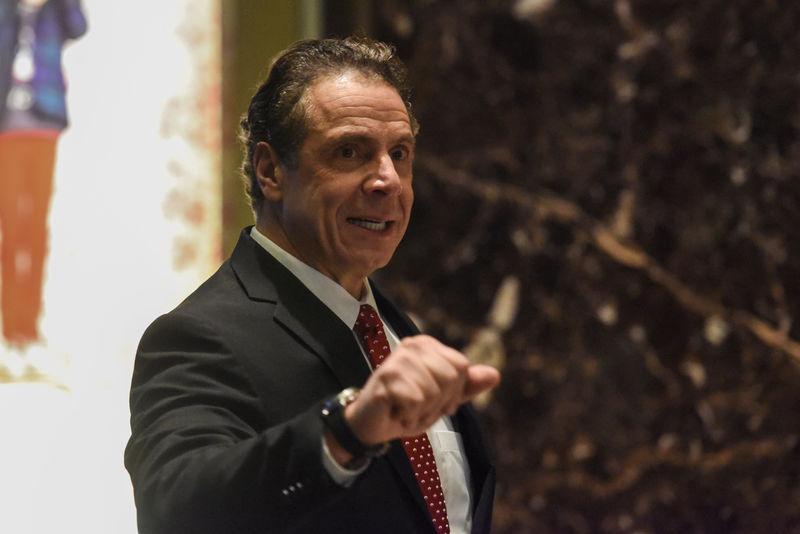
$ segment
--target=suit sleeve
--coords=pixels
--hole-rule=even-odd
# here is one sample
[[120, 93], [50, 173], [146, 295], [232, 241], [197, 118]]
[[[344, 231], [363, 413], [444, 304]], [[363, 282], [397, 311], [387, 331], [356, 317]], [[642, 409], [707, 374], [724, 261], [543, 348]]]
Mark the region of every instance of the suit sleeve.
[[138, 349], [131, 390], [131, 437], [125, 452], [125, 463], [133, 482], [140, 534], [288, 532], [295, 528], [302, 530], [303, 518], [334, 503], [346, 490], [335, 484], [322, 466], [321, 455], [322, 424], [319, 415], [319, 406], [314, 406], [286, 421], [265, 421], [260, 398], [255, 392], [241, 363], [230, 351], [221, 335], [201, 319], [174, 313], [157, 319], [145, 333]]

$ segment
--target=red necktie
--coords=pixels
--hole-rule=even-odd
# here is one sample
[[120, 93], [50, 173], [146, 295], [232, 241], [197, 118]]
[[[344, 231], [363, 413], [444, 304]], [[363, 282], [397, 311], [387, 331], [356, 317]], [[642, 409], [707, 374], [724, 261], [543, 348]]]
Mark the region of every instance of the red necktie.
[[[417, 436], [403, 439], [403, 445], [416, 476], [434, 525], [439, 534], [449, 534], [450, 530], [441, 484], [433, 453], [427, 434], [423, 433]], [[380, 318], [375, 309], [367, 304], [363, 304], [360, 309], [358, 318], [354, 326], [354, 330], [374, 369], [377, 369], [390, 354], [389, 344]]]

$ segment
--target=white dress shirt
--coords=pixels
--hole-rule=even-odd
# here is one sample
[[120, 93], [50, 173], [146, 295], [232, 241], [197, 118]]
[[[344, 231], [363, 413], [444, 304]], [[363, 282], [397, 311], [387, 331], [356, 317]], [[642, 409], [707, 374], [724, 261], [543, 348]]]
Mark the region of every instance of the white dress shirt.
[[[455, 431], [449, 417], [442, 417], [427, 432], [439, 473], [452, 534], [465, 534], [470, 532], [472, 501], [469, 469], [461, 436]], [[250, 233], [251, 237], [296, 277], [339, 318], [352, 330], [362, 304], [369, 304], [381, 313], [376, 303], [369, 283], [365, 279], [362, 299], [358, 300], [348, 293], [342, 286], [281, 248], [253, 227]], [[341, 485], [349, 486], [368, 466], [355, 471], [347, 469], [335, 462], [323, 439], [323, 463], [333, 479]], [[382, 318], [391, 350], [400, 342], [391, 326]], [[362, 354], [370, 367], [369, 361], [362, 348]]]

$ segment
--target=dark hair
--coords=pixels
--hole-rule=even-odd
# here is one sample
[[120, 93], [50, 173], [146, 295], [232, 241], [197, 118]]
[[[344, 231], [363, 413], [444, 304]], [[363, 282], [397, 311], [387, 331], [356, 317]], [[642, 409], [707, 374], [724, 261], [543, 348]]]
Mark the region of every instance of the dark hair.
[[414, 135], [418, 132], [418, 124], [411, 111], [411, 91], [407, 79], [407, 71], [392, 45], [361, 37], [349, 37], [344, 39], [303, 40], [295, 43], [278, 55], [273, 61], [266, 79], [258, 88], [251, 100], [248, 111], [242, 118], [240, 124], [240, 139], [244, 146], [242, 172], [246, 190], [253, 209], [257, 216], [263, 203], [263, 196], [257, 182], [252, 163], [255, 148], [259, 142], [268, 142], [276, 152], [281, 163], [292, 169], [297, 165], [297, 153], [307, 134], [307, 108], [304, 97], [308, 88], [321, 78], [349, 71], [357, 71], [368, 77], [382, 80], [397, 90], [407, 110]]

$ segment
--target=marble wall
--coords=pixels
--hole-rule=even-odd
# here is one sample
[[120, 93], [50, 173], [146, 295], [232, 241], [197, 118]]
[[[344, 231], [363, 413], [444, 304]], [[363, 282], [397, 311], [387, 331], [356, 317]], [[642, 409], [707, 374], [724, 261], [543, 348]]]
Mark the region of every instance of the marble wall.
[[417, 91], [417, 113], [422, 123], [416, 173], [417, 202], [410, 232], [391, 265], [379, 275], [432, 334], [502, 367], [505, 380], [481, 412], [498, 455], [499, 484], [496, 505], [495, 533], [800, 533], [800, 324], [794, 320], [800, 310], [800, 189], [797, 182], [800, 165], [800, 4], [788, 0], [395, 0], [372, 3], [373, 34], [396, 43], [409, 64]]

